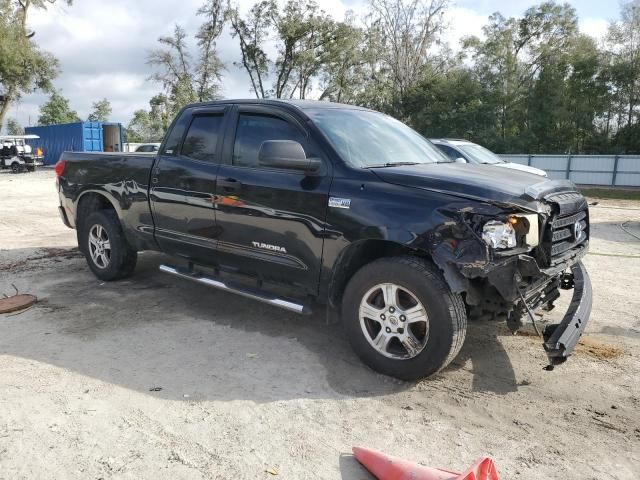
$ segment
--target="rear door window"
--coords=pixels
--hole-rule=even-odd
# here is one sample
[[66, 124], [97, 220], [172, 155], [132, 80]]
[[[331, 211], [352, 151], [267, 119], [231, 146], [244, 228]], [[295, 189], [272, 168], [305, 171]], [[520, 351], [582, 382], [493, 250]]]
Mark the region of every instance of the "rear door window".
[[219, 138], [223, 120], [223, 114], [216, 114], [214, 115], [199, 115], [194, 117], [185, 137], [182, 147], [181, 154], [192, 159], [214, 163], [219, 162], [216, 157]]

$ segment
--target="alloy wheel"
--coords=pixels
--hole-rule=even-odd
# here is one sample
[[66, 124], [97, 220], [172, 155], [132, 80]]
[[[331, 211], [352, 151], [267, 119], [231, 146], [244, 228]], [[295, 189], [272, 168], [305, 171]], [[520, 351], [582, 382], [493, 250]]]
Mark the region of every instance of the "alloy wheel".
[[362, 298], [359, 310], [359, 318], [362, 331], [369, 344], [379, 353], [389, 358], [403, 360], [414, 358], [422, 352], [427, 344], [429, 333], [429, 320], [427, 312], [424, 306], [412, 292], [404, 287], [391, 283], [379, 284], [368, 290]]
[[109, 265], [111, 257], [111, 247], [108, 235], [105, 229], [99, 224], [93, 225], [89, 231], [89, 250], [92, 261], [99, 269], [106, 269]]

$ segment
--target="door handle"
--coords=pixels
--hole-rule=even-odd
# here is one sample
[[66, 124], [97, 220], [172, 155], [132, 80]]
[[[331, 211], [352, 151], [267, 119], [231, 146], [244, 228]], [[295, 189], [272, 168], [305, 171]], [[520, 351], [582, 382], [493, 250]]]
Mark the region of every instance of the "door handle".
[[227, 178], [227, 179], [218, 180], [218, 184], [226, 191], [236, 191], [240, 189], [242, 185], [243, 184], [239, 181], [235, 179], [231, 178]]

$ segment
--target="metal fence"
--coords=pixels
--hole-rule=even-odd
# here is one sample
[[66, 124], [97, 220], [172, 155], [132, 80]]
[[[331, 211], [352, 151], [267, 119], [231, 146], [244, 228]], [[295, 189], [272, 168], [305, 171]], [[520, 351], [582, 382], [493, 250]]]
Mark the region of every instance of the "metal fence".
[[636, 187], [640, 186], [640, 155], [539, 155], [505, 154], [499, 156], [507, 161], [532, 166], [545, 170], [552, 179], [569, 179], [577, 184], [588, 185], [619, 186], [631, 186]]

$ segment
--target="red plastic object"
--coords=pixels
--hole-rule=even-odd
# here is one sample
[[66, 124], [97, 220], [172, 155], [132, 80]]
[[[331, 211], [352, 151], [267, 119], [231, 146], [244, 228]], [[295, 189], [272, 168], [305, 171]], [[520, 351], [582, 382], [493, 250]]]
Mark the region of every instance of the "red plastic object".
[[390, 456], [374, 450], [358, 447], [353, 447], [353, 454], [360, 463], [379, 480], [499, 480], [496, 468], [492, 459], [485, 457], [479, 459], [467, 470], [461, 474], [442, 469], [427, 467], [396, 457]]
[[57, 177], [63, 176], [61, 175], [63, 174], [65, 167], [65, 163], [67, 163], [63, 160], [59, 160], [55, 165], [54, 170]]

